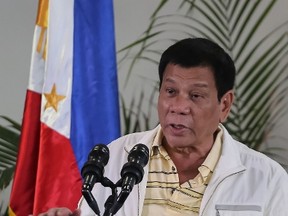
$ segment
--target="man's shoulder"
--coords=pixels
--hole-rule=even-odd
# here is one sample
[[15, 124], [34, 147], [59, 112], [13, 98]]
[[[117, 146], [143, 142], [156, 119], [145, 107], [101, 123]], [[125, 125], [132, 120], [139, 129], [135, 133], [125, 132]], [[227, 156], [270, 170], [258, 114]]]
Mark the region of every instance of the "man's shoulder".
[[239, 150], [240, 156], [240, 158], [244, 166], [249, 169], [252, 169], [257, 172], [256, 170], [262, 171], [267, 174], [271, 173], [271, 177], [277, 173], [283, 175], [287, 175], [287, 173], [284, 169], [278, 162], [259, 151], [253, 149], [244, 144], [237, 141], [237, 146]]
[[275, 175], [275, 173], [279, 173], [281, 175], [286, 175], [287, 177], [287, 173], [281, 165], [277, 162], [263, 153], [259, 151], [257, 151], [238, 141], [233, 138], [232, 137], [226, 129], [224, 127], [224, 146], [226, 154], [229, 154], [233, 156], [229, 157], [230, 161], [232, 158], [245, 167], [246, 167], [247, 172], [249, 169], [250, 171], [255, 173], [259, 172], [268, 174]]

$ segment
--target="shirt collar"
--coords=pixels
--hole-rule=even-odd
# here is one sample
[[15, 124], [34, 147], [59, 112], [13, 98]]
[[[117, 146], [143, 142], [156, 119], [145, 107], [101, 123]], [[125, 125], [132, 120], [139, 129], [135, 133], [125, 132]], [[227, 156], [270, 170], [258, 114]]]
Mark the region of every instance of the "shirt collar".
[[[223, 129], [219, 126], [216, 132], [217, 134], [213, 145], [208, 155], [205, 160], [199, 168], [199, 172], [204, 175], [203, 171], [204, 172], [206, 172], [204, 167], [208, 168], [210, 170], [209, 171], [213, 172], [220, 157], [221, 153], [222, 145]], [[166, 150], [163, 151], [162, 141], [163, 139], [163, 132], [161, 127], [159, 127], [152, 144], [152, 147], [151, 156], [156, 155], [159, 153], [162, 154], [165, 158], [169, 157]]]
[[206, 166], [209, 170], [213, 172], [219, 159], [221, 154], [222, 142], [223, 131], [221, 127], [218, 126], [217, 133], [214, 143], [208, 155], [205, 160], [202, 164], [201, 166]]

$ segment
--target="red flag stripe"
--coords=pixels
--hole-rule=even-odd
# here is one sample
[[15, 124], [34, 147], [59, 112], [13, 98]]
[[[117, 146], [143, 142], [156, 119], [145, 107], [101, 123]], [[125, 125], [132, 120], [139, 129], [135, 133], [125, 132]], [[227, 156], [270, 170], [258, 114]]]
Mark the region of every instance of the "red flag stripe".
[[15, 173], [18, 173], [14, 177], [13, 184], [13, 188], [10, 199], [10, 206], [17, 215], [21, 215], [26, 216], [31, 213], [31, 209], [33, 209], [34, 188], [36, 183], [37, 163], [34, 162], [38, 160], [39, 143], [40, 125], [40, 117], [41, 95], [37, 93], [27, 90], [23, 120], [22, 125], [22, 129], [20, 141], [21, 145], [19, 147], [18, 156], [17, 160]]

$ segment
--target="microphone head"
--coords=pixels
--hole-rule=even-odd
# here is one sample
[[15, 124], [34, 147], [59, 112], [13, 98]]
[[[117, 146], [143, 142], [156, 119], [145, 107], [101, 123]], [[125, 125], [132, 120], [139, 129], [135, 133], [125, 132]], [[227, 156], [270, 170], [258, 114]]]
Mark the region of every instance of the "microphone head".
[[95, 177], [98, 181], [101, 179], [102, 179], [104, 171], [104, 166], [108, 163], [109, 157], [109, 150], [107, 146], [103, 144], [99, 144], [95, 146], [94, 147], [90, 152], [88, 156], [88, 160], [84, 165], [81, 171], [81, 174], [84, 179], [86, 175], [94, 175]]
[[109, 158], [109, 150], [107, 146], [103, 144], [98, 144], [94, 146], [94, 147], [90, 152], [88, 156], [88, 161], [92, 161], [96, 163], [98, 163], [104, 166], [107, 165]]
[[136, 144], [131, 150], [128, 155], [128, 162], [136, 163], [144, 167], [147, 165], [149, 157], [149, 150], [147, 146], [143, 144], [139, 143], [141, 144]]
[[135, 184], [137, 184], [141, 182], [144, 174], [144, 170], [143, 168], [147, 165], [149, 157], [149, 150], [147, 146], [143, 144], [136, 144], [131, 150], [128, 155], [128, 162], [125, 164], [124, 165], [121, 171], [121, 176], [124, 180], [126, 176], [133, 176], [134, 181], [135, 179]]

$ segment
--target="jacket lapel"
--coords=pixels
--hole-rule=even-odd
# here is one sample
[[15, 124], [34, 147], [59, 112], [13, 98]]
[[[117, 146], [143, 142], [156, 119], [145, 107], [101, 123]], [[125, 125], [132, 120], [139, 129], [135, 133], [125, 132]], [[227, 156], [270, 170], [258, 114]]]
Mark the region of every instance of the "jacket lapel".
[[205, 212], [205, 208], [206, 208], [209, 201], [212, 197], [219, 184], [226, 178], [235, 174], [242, 172], [246, 170], [246, 168], [242, 163], [241, 161], [239, 152], [236, 141], [234, 140], [222, 124], [221, 126], [224, 132], [223, 135], [223, 139], [221, 155], [211, 179], [207, 187], [204, 195], [202, 201], [199, 214], [200, 215]]

